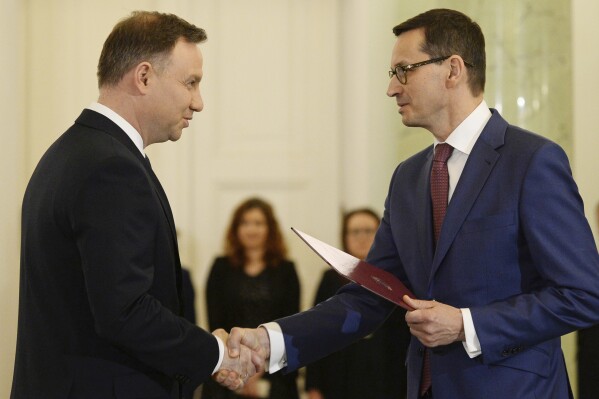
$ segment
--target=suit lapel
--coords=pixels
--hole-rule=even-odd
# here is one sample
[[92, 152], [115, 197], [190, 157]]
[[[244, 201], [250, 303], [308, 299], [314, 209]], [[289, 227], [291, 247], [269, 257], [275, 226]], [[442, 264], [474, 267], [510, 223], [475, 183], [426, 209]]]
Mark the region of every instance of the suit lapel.
[[127, 148], [139, 161], [143, 166], [156, 193], [170, 228], [176, 254], [177, 264], [180, 264], [177, 247], [176, 230], [172, 213], [167, 197], [157, 177], [151, 168], [148, 161], [144, 157], [126, 133], [117, 125], [108, 118], [103, 115], [86, 108], [75, 122], [95, 129], [103, 131], [113, 137]]
[[493, 114], [473, 148], [469, 156], [461, 176], [448, 207], [435, 253], [433, 259], [431, 272], [429, 280], [429, 290], [435, 274], [466, 218], [500, 156], [496, 149], [503, 145], [507, 123], [496, 111], [492, 109]]
[[178, 246], [173, 215], [166, 195], [157, 177], [154, 173], [149, 163], [144, 157], [126, 133], [117, 125], [108, 118], [103, 115], [89, 109], [85, 109], [75, 122], [89, 127], [100, 130], [110, 135], [126, 147], [139, 161], [143, 167], [159, 200], [161, 207], [169, 225], [173, 247], [177, 288], [177, 293], [180, 306], [180, 313], [182, 314], [183, 299], [182, 296], [182, 277], [180, 257], [178, 251]]
[[144, 160], [144, 167], [152, 182], [156, 193], [159, 199], [164, 213], [167, 219], [172, 234], [176, 239], [176, 229], [174, 223], [174, 218], [165, 192], [159, 180], [148, 162]]
[[[430, 189], [430, 174], [432, 165], [433, 153], [432, 145], [418, 178], [416, 197], [422, 205], [417, 207], [418, 211], [415, 219], [422, 222], [417, 224], [418, 243], [423, 261], [422, 265], [426, 265], [425, 269], [428, 274], [432, 268], [427, 266], [432, 264], [434, 248], [433, 245], [432, 216], [432, 209]], [[431, 278], [429, 273], [427, 277]]]
[[182, 275], [180, 258], [178, 250], [178, 244], [174, 219], [166, 194], [151, 167], [149, 161], [145, 160], [143, 163], [147, 173], [153, 182], [154, 189], [157, 194], [171, 231], [171, 237], [173, 242], [176, 270], [175, 269], [176, 274], [177, 290], [180, 308], [179, 312], [181, 316], [184, 310], [183, 309], [184, 304], [182, 288]]
[[77, 118], [76, 123], [95, 129], [100, 130], [110, 135], [122, 144], [143, 164], [145, 161], [142, 154], [129, 137], [122, 129], [108, 118], [101, 114], [88, 109], [84, 109], [79, 117]]

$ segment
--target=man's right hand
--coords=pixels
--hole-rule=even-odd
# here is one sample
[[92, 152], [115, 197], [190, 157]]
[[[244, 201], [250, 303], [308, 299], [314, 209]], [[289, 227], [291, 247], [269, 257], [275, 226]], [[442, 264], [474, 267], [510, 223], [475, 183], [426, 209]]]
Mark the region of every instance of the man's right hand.
[[[223, 360], [219, 369], [214, 376], [215, 380], [220, 384], [232, 390], [237, 390], [243, 388], [248, 379], [257, 373], [264, 370], [264, 358], [260, 355], [246, 346], [237, 346], [235, 353], [229, 349], [225, 351]], [[226, 344], [228, 343], [229, 334], [223, 329], [218, 329], [212, 333], [217, 336]]]
[[[231, 332], [228, 336], [224, 330], [216, 330], [213, 334], [218, 335], [225, 343], [227, 347], [227, 351], [221, 367], [214, 377], [218, 383], [232, 390], [237, 390], [242, 388], [249, 377], [264, 370], [265, 362], [267, 362], [270, 356], [270, 342], [268, 334], [264, 328], [260, 327], [256, 329], [247, 329], [234, 327]], [[239, 372], [235, 365], [229, 366], [227, 362], [232, 359], [234, 364], [236, 360], [245, 358], [249, 355], [255, 372], [250, 373], [247, 365], [245, 371]]]
[[231, 331], [227, 341], [227, 345], [229, 352], [229, 356], [235, 357], [239, 355], [240, 347], [245, 346], [249, 348], [267, 362], [270, 357], [270, 341], [268, 333], [264, 327], [259, 327], [254, 329], [234, 327]]

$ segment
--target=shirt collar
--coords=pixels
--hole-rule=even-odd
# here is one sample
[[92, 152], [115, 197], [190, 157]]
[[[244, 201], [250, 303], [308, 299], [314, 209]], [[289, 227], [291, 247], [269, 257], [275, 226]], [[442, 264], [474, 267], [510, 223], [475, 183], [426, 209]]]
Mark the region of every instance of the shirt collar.
[[142, 137], [139, 133], [133, 126], [117, 113], [106, 106], [95, 101], [86, 108], [96, 112], [97, 112], [105, 116], [113, 122], [123, 130], [132, 141], [144, 157], [145, 156]]
[[[483, 129], [492, 115], [484, 99], [467, 118], [451, 133], [450, 134], [445, 142], [464, 154], [469, 155], [476, 141], [482, 132]], [[434, 144], [435, 146], [440, 143], [436, 138]]]

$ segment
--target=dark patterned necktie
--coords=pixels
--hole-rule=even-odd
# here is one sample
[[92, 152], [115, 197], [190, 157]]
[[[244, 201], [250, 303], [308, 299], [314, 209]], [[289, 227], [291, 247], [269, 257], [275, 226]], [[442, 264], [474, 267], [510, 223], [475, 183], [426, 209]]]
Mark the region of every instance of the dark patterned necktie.
[[[450, 145], [444, 143], [436, 145], [430, 181], [431, 187], [431, 194], [433, 214], [434, 240], [436, 246], [447, 209], [449, 188], [449, 178], [447, 162], [452, 153], [453, 149]], [[420, 395], [423, 396], [430, 388], [432, 384], [430, 365], [430, 356], [429, 351], [426, 347], [424, 353], [422, 376], [420, 388]]]
[[445, 216], [448, 202], [449, 184], [449, 178], [447, 162], [452, 153], [453, 149], [450, 145], [444, 143], [436, 145], [430, 181], [431, 187], [431, 194], [433, 214], [433, 220], [435, 244], [437, 243], [441, 229], [442, 224]]
[[150, 160], [149, 159], [146, 154], [146, 156], [144, 156], [144, 162], [146, 167], [150, 170], [152, 169], [151, 166]]

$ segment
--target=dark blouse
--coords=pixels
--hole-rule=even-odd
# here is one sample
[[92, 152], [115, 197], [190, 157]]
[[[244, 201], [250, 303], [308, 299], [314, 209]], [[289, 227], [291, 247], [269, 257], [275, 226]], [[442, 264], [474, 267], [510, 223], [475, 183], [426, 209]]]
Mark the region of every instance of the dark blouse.
[[[254, 328], [261, 324], [299, 312], [300, 302], [300, 289], [299, 280], [293, 262], [285, 260], [278, 265], [267, 268], [256, 276], [249, 276], [240, 268], [234, 267], [227, 257], [218, 257], [214, 262], [208, 278], [206, 290], [209, 326], [211, 331], [221, 327], [228, 332], [234, 327], [245, 327]], [[276, 373], [264, 376], [271, 384], [269, 399], [294, 399], [298, 398], [296, 381], [297, 373], [286, 374]], [[205, 384], [202, 398], [206, 399], [237, 398], [238, 396], [212, 382]]]

